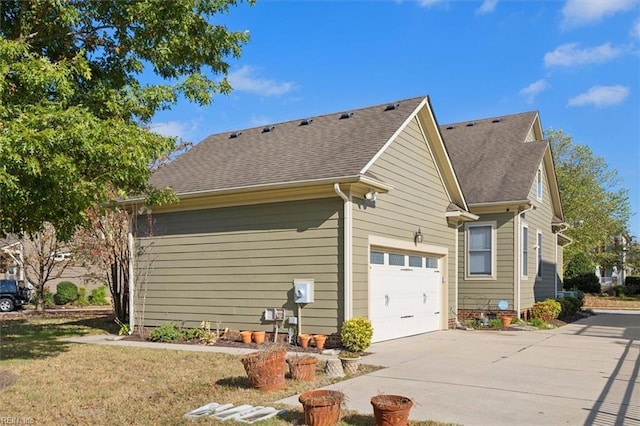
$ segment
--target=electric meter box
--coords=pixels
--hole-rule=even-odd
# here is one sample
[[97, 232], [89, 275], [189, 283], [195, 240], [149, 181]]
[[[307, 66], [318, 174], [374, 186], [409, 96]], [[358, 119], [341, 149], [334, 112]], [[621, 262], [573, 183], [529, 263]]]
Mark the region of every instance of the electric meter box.
[[314, 303], [314, 279], [294, 279], [294, 303]]

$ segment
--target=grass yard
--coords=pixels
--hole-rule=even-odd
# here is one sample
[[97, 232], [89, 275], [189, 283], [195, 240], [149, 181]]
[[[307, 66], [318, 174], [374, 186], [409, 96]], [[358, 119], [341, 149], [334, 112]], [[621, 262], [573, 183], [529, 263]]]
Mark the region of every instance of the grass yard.
[[[59, 337], [115, 332], [115, 325], [109, 317], [97, 318], [33, 318], [1, 321], [0, 327], [0, 420], [9, 419], [16, 424], [60, 424], [68, 425], [119, 424], [170, 425], [199, 423], [218, 424], [240, 424], [231, 422], [220, 422], [212, 419], [189, 421], [182, 419], [183, 414], [208, 402], [275, 406], [274, 401], [338, 381], [320, 374], [313, 382], [300, 382], [287, 379], [286, 389], [274, 392], [263, 392], [251, 388], [238, 356], [215, 353], [68, 343], [59, 341]], [[289, 410], [283, 417], [259, 423], [265, 426], [295, 424], [303, 424], [302, 406], [297, 408], [285, 407]], [[373, 415], [361, 415], [343, 410], [343, 425], [370, 425], [374, 423]], [[412, 422], [411, 425], [441, 425], [434, 422]], [[361, 366], [363, 372], [372, 371], [375, 367]]]

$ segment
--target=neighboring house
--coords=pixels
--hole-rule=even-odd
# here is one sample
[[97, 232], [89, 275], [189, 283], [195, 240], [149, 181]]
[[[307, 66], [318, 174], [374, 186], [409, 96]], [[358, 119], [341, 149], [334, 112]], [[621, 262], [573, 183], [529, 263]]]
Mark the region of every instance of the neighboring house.
[[[181, 203], [153, 208], [153, 234], [138, 231], [137, 239], [147, 250], [137, 266], [143, 279], [137, 285], [136, 325], [157, 326], [172, 321], [195, 327], [205, 320], [233, 329], [271, 330], [276, 325], [295, 332], [336, 334], [345, 318], [365, 316], [373, 322], [375, 342], [449, 327], [463, 311], [477, 309], [469, 300], [489, 299], [486, 309], [496, 310], [498, 300], [507, 300], [507, 310], [524, 312], [536, 300], [554, 296], [559, 272], [554, 265], [562, 262], [557, 230], [562, 229], [562, 213], [548, 143], [543, 141], [538, 116], [534, 113], [504, 117], [500, 120], [439, 127], [428, 98], [420, 97], [382, 105], [210, 136], [154, 174], [152, 184], [159, 188], [172, 187]], [[294, 282], [309, 283], [312, 303], [297, 303]], [[283, 307], [288, 320], [277, 324], [264, 318], [264, 310]], [[521, 247], [522, 229], [528, 229], [526, 250]], [[526, 253], [526, 274], [521, 273], [521, 253]], [[141, 216], [137, 228], [142, 230], [149, 218]], [[141, 200], [131, 200], [131, 209], [140, 207]]]

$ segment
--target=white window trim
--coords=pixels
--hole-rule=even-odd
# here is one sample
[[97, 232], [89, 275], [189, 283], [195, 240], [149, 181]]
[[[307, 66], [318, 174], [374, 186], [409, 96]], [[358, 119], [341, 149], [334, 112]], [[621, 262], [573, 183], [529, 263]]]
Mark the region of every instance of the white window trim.
[[543, 176], [543, 172], [542, 167], [539, 167], [537, 172], [536, 183], [536, 193], [538, 201], [542, 201], [543, 197], [544, 190], [543, 185], [544, 181]]
[[540, 242], [544, 243], [544, 237], [542, 231], [537, 230], [536, 239], [536, 267], [537, 271], [536, 275], [539, 279], [543, 277], [542, 268], [543, 261], [542, 254], [543, 256], [542, 248]]
[[[496, 259], [497, 249], [497, 222], [493, 221], [487, 222], [477, 222], [465, 224], [465, 280], [497, 280], [497, 263]], [[485, 227], [490, 225], [491, 229], [491, 274], [483, 275], [477, 275], [479, 274], [471, 275], [469, 272], [469, 229], [476, 227]]]
[[[528, 241], [530, 238], [529, 228], [527, 224], [523, 223], [520, 231], [521, 233], [521, 241], [520, 254], [522, 258], [521, 263], [521, 271], [520, 271], [522, 279], [527, 279], [528, 277], [529, 266], [528, 257], [529, 253], [528, 246]], [[527, 229], [527, 242], [524, 241], [524, 229]], [[527, 271], [525, 274], [524, 268], [526, 262], [527, 267]], [[526, 249], [526, 256], [525, 253], [525, 247]]]

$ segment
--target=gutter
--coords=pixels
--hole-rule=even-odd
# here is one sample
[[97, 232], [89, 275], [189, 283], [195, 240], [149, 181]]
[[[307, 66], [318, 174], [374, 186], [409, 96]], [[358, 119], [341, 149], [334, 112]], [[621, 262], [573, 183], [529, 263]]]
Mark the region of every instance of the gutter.
[[343, 252], [344, 275], [343, 280], [344, 292], [343, 296], [344, 300], [344, 322], [352, 317], [351, 306], [351, 254], [352, 226], [351, 203], [350, 199], [340, 188], [340, 184], [336, 182], [334, 185], [334, 190], [344, 202], [344, 221], [343, 225], [344, 229], [344, 239], [343, 243], [344, 247]]

